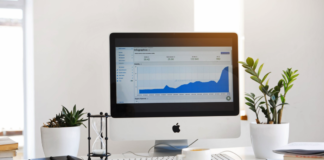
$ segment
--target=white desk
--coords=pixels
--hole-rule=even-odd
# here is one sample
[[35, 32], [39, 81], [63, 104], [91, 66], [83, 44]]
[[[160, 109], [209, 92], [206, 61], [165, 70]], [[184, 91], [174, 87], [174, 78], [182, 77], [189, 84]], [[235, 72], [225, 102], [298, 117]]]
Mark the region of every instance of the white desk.
[[[252, 147], [239, 147], [235, 148], [222, 148], [212, 149], [212, 154], [216, 154], [221, 152], [224, 151], [231, 151], [239, 155], [244, 160], [257, 160], [254, 156], [253, 150]], [[109, 157], [109, 159], [113, 159], [132, 158], [141, 158], [129, 153], [123, 155], [121, 154], [111, 154], [113, 155]], [[223, 154], [226, 154], [230, 156], [236, 160], [240, 160], [236, 155], [228, 152], [227, 152]], [[143, 154], [138, 153], [138, 154], [146, 156], [148, 155], [147, 153], [143, 153]], [[88, 160], [86, 159], [88, 158], [84, 157], [85, 160]], [[95, 160], [95, 158], [90, 158], [93, 159]]]

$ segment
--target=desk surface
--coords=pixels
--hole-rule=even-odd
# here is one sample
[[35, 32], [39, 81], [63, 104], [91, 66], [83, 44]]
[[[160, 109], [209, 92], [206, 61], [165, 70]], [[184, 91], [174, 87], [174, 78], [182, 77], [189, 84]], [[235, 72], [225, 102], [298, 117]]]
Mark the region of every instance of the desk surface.
[[[215, 148], [210, 150], [212, 150], [212, 154], [216, 154], [220, 153], [224, 151], [230, 151], [235, 153], [239, 155], [242, 159], [243, 160], [261, 160], [254, 157], [254, 153], [252, 147], [238, 147], [236, 148]], [[123, 155], [121, 154], [111, 154], [113, 155], [108, 158], [110, 159], [114, 159], [133, 158], [142, 158], [129, 153]], [[229, 152], [225, 152], [226, 154], [230, 156], [236, 160], [240, 160], [241, 159], [234, 154]], [[87, 157], [85, 156], [79, 156], [77, 157], [84, 159], [82, 160], [87, 160]], [[148, 154], [146, 153], [136, 153], [138, 154], [146, 156], [148, 156]], [[21, 157], [17, 158], [17, 157], [13, 159], [16, 160], [23, 160], [23, 158]], [[93, 156], [92, 160], [98, 160], [101, 158], [94, 158]]]
[[[254, 156], [253, 150], [252, 147], [238, 147], [236, 148], [218, 148], [212, 149], [212, 154], [216, 154], [225, 151], [231, 151], [241, 156], [242, 160], [257, 160]], [[129, 153], [123, 155], [121, 154], [111, 154], [113, 155], [108, 158], [110, 159], [114, 159], [131, 158], [141, 158]], [[229, 152], [224, 153], [230, 156], [236, 160], [240, 160], [241, 159], [234, 154]], [[138, 154], [146, 156], [148, 156], [148, 154], [146, 153], [140, 154], [142, 153], [138, 153]], [[88, 159], [84, 157], [85, 160]], [[94, 159], [93, 157], [92, 159]]]

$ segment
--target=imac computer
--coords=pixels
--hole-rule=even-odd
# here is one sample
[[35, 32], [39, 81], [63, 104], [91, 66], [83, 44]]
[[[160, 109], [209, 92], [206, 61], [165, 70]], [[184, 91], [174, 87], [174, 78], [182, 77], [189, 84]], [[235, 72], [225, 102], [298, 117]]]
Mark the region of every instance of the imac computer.
[[[202, 139], [235, 138], [240, 136], [239, 97], [238, 54], [238, 38], [236, 33], [110, 33], [110, 89], [111, 117], [109, 121], [109, 129], [110, 139], [127, 141], [142, 140], [156, 140], [156, 144], [163, 144], [155, 147], [155, 154], [176, 154], [180, 151], [175, 148], [187, 148], [187, 139]], [[169, 144], [176, 147], [173, 148], [165, 144]]]

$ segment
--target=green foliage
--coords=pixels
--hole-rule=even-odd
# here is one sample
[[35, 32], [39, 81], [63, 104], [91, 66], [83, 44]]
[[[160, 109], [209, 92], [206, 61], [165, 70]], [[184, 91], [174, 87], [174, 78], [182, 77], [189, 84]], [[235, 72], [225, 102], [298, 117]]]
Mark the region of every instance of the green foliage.
[[270, 119], [270, 117], [267, 113], [267, 109], [264, 108], [266, 107], [261, 106], [260, 108], [263, 114], [265, 115], [266, 119]]
[[[270, 117], [270, 111], [268, 105], [267, 99], [266, 97], [269, 87], [268, 85], [269, 79], [266, 83], [266, 85], [263, 85], [263, 83], [267, 78], [270, 73], [270, 72], [264, 75], [262, 79], [260, 77], [261, 72], [264, 64], [263, 64], [259, 67], [258, 72], [256, 72], [258, 65], [259, 60], [258, 58], [255, 62], [252, 57], [248, 57], [245, 62], [240, 61], [239, 63], [241, 63], [247, 73], [251, 74], [251, 77], [249, 77], [260, 85], [260, 87], [259, 88], [264, 95], [263, 97], [265, 98], [266, 112], [267, 116], [265, 117]], [[270, 118], [266, 118], [268, 119], [269, 122], [270, 120]]]
[[82, 126], [87, 127], [82, 123], [85, 121], [87, 121], [87, 119], [80, 118], [86, 113], [81, 113], [85, 110], [84, 109], [78, 110], [76, 110], [76, 104], [73, 108], [73, 110], [69, 111], [66, 107], [62, 106], [62, 110], [61, 114], [63, 115], [65, 121], [65, 125], [69, 127], [72, 126], [77, 126], [84, 125]]
[[253, 113], [254, 111], [258, 120], [259, 120], [258, 114], [259, 114], [260, 109], [260, 105], [264, 104], [264, 102], [259, 102], [263, 97], [264, 96], [260, 96], [256, 97], [254, 93], [246, 93], [246, 97], [244, 98], [249, 102], [244, 103], [249, 106], [249, 109], [253, 111]]
[[283, 77], [282, 81], [283, 83], [284, 91], [284, 95], [282, 95], [280, 96], [281, 102], [282, 102], [280, 111], [278, 113], [278, 123], [281, 123], [282, 116], [285, 103], [286, 100], [285, 99], [287, 93], [293, 86], [292, 82], [294, 82], [297, 78], [300, 75], [295, 73], [299, 72], [297, 71], [299, 70], [292, 71], [292, 68], [288, 68], [285, 72], [284, 70], [282, 76]]
[[62, 110], [61, 113], [57, 114], [50, 122], [47, 122], [46, 126], [44, 123], [44, 127], [70, 127], [84, 125], [82, 126], [87, 127], [82, 123], [85, 121], [87, 121], [87, 119], [83, 119], [82, 116], [86, 113], [83, 113], [84, 109], [78, 110], [76, 108], [76, 104], [70, 112], [66, 107], [62, 106]]
[[[282, 75], [283, 79], [280, 79], [275, 87], [271, 88], [269, 86], [269, 81], [268, 77], [271, 72], [266, 73], [262, 78], [261, 74], [264, 64], [261, 64], [258, 69], [259, 58], [254, 61], [254, 58], [248, 57], [245, 62], [240, 61], [239, 63], [244, 67], [246, 72], [251, 75], [250, 78], [259, 84], [259, 89], [263, 95], [260, 99], [264, 97], [265, 102], [260, 102], [259, 104], [255, 103], [256, 98], [253, 93], [249, 94], [244, 98], [247, 100], [246, 105], [250, 106], [251, 110], [256, 113], [257, 118], [258, 120], [258, 114], [260, 110], [264, 113], [268, 123], [272, 120], [274, 124], [281, 123], [281, 119], [284, 105], [287, 105], [285, 97], [287, 93], [293, 86], [292, 81], [293, 83], [300, 74], [296, 74], [298, 70], [293, 71], [289, 67], [285, 72], [284, 70]], [[284, 95], [280, 94], [282, 88], [284, 88]], [[279, 99], [281, 100], [281, 104], [277, 104]], [[281, 106], [282, 107], [278, 110], [277, 106]], [[265, 107], [260, 105], [265, 104]]]
[[60, 114], [57, 114], [55, 118], [58, 124], [58, 126], [62, 126], [61, 127], [65, 126], [64, 117], [63, 115], [59, 113]]
[[299, 72], [297, 71], [299, 70], [292, 71], [292, 68], [289, 68], [285, 71], [282, 72], [285, 74], [282, 74], [283, 80], [282, 78], [284, 89], [285, 95], [293, 86], [292, 82], [294, 82], [297, 78], [300, 75], [295, 73]]

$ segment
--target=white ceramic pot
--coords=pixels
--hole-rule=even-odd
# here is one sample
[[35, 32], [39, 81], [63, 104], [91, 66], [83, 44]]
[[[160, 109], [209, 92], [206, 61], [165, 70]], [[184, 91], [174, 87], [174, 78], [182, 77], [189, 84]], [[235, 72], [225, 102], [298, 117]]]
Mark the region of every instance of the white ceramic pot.
[[277, 154], [272, 151], [284, 145], [288, 145], [289, 133], [289, 123], [273, 124], [258, 124], [255, 122], [251, 122], [250, 125], [250, 131], [251, 141], [254, 152], [256, 158], [263, 159], [283, 159], [283, 155]]
[[49, 128], [41, 127], [41, 133], [42, 145], [44, 153], [46, 157], [55, 156], [62, 156], [66, 155], [77, 156], [79, 147], [80, 139], [80, 130], [81, 130], [80, 126], [76, 126], [78, 127], [67, 127]]

